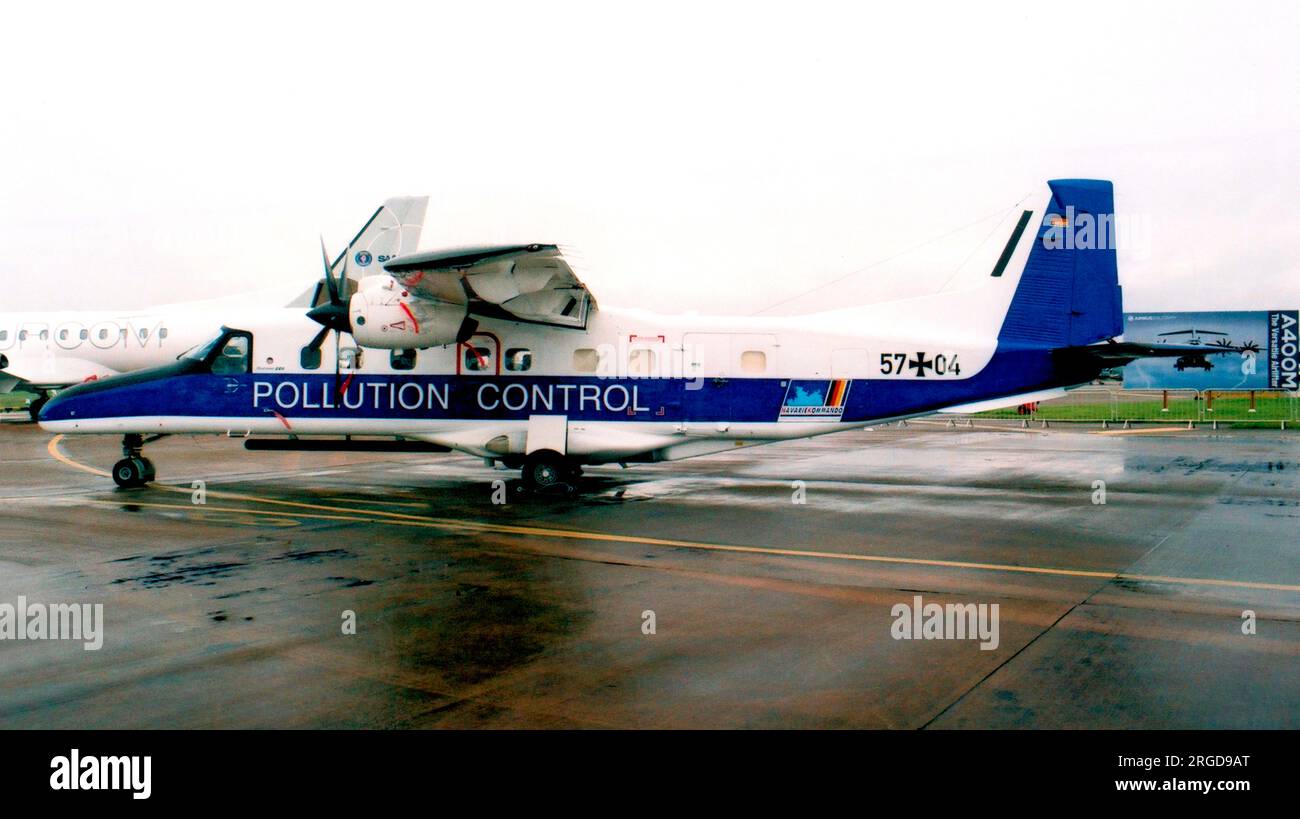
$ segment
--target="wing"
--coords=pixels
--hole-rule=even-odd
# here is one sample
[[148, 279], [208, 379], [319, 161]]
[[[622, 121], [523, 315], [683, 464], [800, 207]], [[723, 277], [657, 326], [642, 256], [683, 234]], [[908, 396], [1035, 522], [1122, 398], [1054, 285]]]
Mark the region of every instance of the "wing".
[[438, 250], [400, 257], [384, 264], [385, 270], [415, 297], [451, 305], [466, 305], [469, 314], [584, 329], [589, 313], [597, 308], [595, 301], [557, 245], [551, 244], [519, 245]]
[[114, 375], [116, 371], [91, 361], [69, 356], [29, 355], [10, 353], [0, 355], [0, 378], [15, 379], [18, 384], [44, 389], [61, 388], [84, 381]]

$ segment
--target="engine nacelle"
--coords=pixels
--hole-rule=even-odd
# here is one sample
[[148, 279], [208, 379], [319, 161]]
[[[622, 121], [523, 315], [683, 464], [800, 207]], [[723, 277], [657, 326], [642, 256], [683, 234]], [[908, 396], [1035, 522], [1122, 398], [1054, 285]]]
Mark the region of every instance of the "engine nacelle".
[[379, 275], [361, 279], [360, 288], [349, 300], [349, 315], [353, 337], [361, 346], [384, 349], [416, 349], [451, 344], [458, 340], [468, 315], [468, 305], [434, 301], [429, 299], [414, 297], [389, 275]]

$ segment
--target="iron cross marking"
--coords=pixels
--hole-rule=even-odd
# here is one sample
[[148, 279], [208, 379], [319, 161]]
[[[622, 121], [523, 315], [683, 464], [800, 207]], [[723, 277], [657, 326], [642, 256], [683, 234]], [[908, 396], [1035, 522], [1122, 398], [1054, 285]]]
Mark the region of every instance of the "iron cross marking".
[[908, 364], [909, 369], [916, 370], [915, 376], [925, 378], [927, 368], [933, 369], [935, 365], [933, 361], [927, 360], [925, 352], [917, 352], [914, 359], [910, 360]]

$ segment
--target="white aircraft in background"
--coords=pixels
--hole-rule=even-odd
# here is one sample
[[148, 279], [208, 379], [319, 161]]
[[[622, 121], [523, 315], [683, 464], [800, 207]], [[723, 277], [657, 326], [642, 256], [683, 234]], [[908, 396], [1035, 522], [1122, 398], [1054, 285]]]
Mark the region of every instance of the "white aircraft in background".
[[[989, 274], [968, 290], [782, 318], [659, 315], [641, 310], [600, 309], [556, 244], [535, 244], [427, 252], [392, 259], [347, 297], [324, 259], [329, 300], [304, 313], [285, 310], [228, 321], [208, 344], [168, 366], [76, 386], [52, 398], [40, 415], [41, 426], [53, 433], [122, 433], [124, 454], [111, 473], [121, 487], [137, 487], [155, 478], [154, 466], [141, 452], [147, 441], [170, 433], [276, 436], [247, 440], [249, 449], [378, 449], [455, 450], [523, 471], [525, 486], [573, 492], [573, 480], [585, 464], [669, 461], [758, 444], [819, 435], [943, 411], [970, 412], [1050, 399], [1139, 357], [1206, 353], [1205, 346], [1125, 344], [1113, 232], [1114, 208], [1111, 182], [1069, 178], [1051, 181], [1033, 209], [1007, 213], [999, 239], [978, 258]], [[382, 441], [311, 436], [386, 436]]]
[[[22, 390], [38, 394], [27, 408], [34, 421], [53, 391], [75, 384], [170, 363], [195, 346], [211, 339], [214, 322], [244, 315], [248, 306], [264, 313], [266, 305], [283, 305], [297, 315], [328, 298], [322, 281], [303, 293], [298, 285], [186, 303], [171, 304], [134, 311], [55, 311], [0, 314], [0, 393]], [[429, 197], [401, 197], [389, 199], [377, 209], [330, 269], [336, 273], [342, 270], [344, 256], [355, 257], [350, 268], [364, 275], [399, 254], [414, 252], [418, 244]], [[346, 278], [342, 285], [350, 290], [354, 284]]]

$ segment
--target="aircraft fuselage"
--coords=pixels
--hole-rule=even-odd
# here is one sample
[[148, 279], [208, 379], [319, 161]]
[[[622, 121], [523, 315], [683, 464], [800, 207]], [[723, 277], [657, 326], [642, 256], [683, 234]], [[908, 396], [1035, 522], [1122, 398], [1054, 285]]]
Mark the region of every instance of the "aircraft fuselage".
[[[1085, 382], [1089, 373], [1063, 373], [1045, 348], [1000, 349], [994, 337], [955, 345], [952, 338], [900, 337], [843, 327], [844, 322], [816, 316], [768, 319], [655, 315], [638, 311], [598, 310], [584, 330], [485, 319], [468, 342], [408, 352], [358, 348], [343, 334], [340, 345], [327, 341], [319, 368], [303, 369], [299, 356], [314, 327], [295, 310], [281, 310], [243, 328], [246, 362], [227, 369], [183, 361], [163, 374], [150, 371], [106, 382], [105, 389], [83, 388], [48, 410], [43, 422], [50, 430], [79, 432], [212, 433], [235, 435], [391, 435], [427, 441], [483, 457], [516, 462], [537, 446], [539, 436], [568, 459], [588, 463], [628, 460], [671, 460], [743, 445], [810, 436], [929, 413], [949, 405]], [[818, 325], [841, 325], [829, 333]]]

